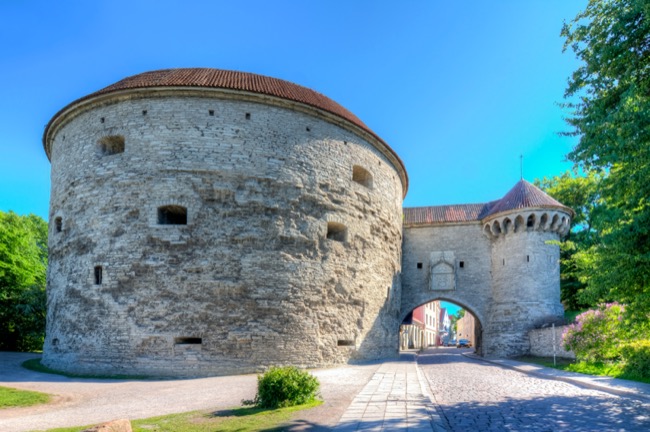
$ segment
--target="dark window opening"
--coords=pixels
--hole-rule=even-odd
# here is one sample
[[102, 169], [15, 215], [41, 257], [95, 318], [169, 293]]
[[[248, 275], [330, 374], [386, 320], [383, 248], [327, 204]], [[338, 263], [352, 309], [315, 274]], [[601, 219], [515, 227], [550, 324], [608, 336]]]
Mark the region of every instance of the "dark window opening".
[[361, 166], [355, 165], [352, 171], [352, 177], [353, 181], [362, 185], [368, 188], [372, 189], [373, 185], [373, 178], [371, 173], [367, 170]]
[[54, 338], [52, 341], [52, 345], [55, 346], [57, 346], [59, 344], [59, 340], [58, 338]]
[[146, 116], [147, 114], [147, 110], [143, 110], [142, 113], [143, 116]]
[[311, 128], [310, 130], [310, 127], [306, 127], [306, 131], [309, 132], [310, 132]]
[[530, 228], [534, 227], [535, 220], [535, 216], [534, 215], [530, 215], [527, 220], [527, 227]]
[[333, 222], [328, 222], [327, 229], [327, 239], [335, 240], [336, 241], [345, 242], [347, 237], [347, 227], [341, 223]]
[[95, 266], [94, 269], [94, 275], [95, 285], [101, 285], [102, 283], [103, 274], [103, 270], [101, 266]]
[[56, 217], [55, 220], [55, 231], [58, 233], [62, 232], [62, 217]]
[[338, 340], [337, 342], [337, 346], [353, 346], [355, 345], [353, 340]]
[[158, 224], [163, 225], [187, 225], [187, 210], [185, 207], [174, 205], [169, 205], [167, 206], [159, 207], [157, 216]]
[[248, 121], [251, 117], [251, 114], [250, 113], [246, 113], [245, 116], [245, 117]]
[[459, 263], [459, 267], [462, 268], [464, 268], [464, 261], [460, 261]]
[[202, 344], [202, 338], [196, 337], [176, 337], [178, 338], [174, 338], [174, 343], [177, 345], [185, 345], [198, 344]]
[[98, 142], [99, 147], [101, 154], [105, 156], [123, 153], [125, 149], [125, 140], [124, 136], [118, 135], [108, 136], [101, 138]]
[[423, 263], [419, 262], [417, 264], [417, 269], [422, 269], [423, 267]]
[[209, 110], [209, 116], [214, 116], [214, 110]]
[[527, 262], [530, 262], [530, 257], [531, 256], [527, 255]]
[[105, 118], [103, 117], [101, 117], [100, 120], [101, 123], [104, 123], [105, 122]]
[[504, 258], [502, 264], [505, 265], [505, 260]]

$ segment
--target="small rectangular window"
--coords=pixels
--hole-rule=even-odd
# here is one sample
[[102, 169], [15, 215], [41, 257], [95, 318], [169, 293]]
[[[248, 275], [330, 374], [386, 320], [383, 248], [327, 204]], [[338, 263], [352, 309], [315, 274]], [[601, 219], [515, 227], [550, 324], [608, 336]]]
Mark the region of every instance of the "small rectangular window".
[[174, 343], [177, 345], [195, 345], [202, 344], [202, 338], [198, 337], [178, 337], [174, 339]]
[[98, 141], [98, 145], [100, 153], [104, 156], [107, 156], [116, 154], [123, 153], [125, 149], [125, 140], [124, 136], [118, 135], [111, 136], [106, 136], [102, 138]]
[[94, 269], [94, 275], [95, 285], [100, 285], [102, 284], [103, 272], [102, 266], [95, 266]]
[[362, 167], [358, 165], [353, 165], [352, 176], [353, 181], [366, 187], [372, 190], [373, 186], [373, 179], [372, 175], [369, 171]]
[[423, 268], [423, 264], [420, 262], [418, 262], [417, 265], [417, 269], [421, 269]]
[[460, 261], [459, 263], [459, 267], [462, 268], [464, 268], [464, 261]]
[[327, 229], [327, 239], [329, 239], [341, 242], [345, 242], [347, 238], [347, 227], [341, 223], [333, 222], [328, 222]]
[[338, 340], [337, 342], [337, 346], [353, 346], [355, 345], [353, 340]]
[[187, 225], [187, 210], [184, 206], [171, 205], [163, 206], [158, 208], [157, 212], [157, 216], [158, 224], [163, 225]]
[[59, 233], [62, 231], [62, 217], [56, 217], [55, 220], [55, 230], [58, 234]]

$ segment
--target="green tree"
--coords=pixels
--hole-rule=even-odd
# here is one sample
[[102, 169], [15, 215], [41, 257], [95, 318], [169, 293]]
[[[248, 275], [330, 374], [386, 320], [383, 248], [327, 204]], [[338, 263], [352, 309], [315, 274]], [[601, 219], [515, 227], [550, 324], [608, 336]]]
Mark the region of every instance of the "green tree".
[[564, 241], [560, 243], [561, 300], [567, 310], [581, 310], [595, 305], [590, 302], [590, 296], [585, 294], [588, 280], [594, 269], [585, 269], [582, 265], [585, 255], [590, 255], [592, 247], [600, 242], [600, 222], [604, 216], [606, 208], [600, 195], [599, 186], [603, 177], [595, 172], [588, 172], [584, 177], [568, 171], [560, 175], [540, 180], [536, 179], [535, 184], [551, 196], [575, 211], [570, 232]]
[[45, 289], [47, 261], [47, 223], [36, 215], [20, 216], [12, 212], [6, 213], [0, 211], [0, 350], [24, 351], [41, 349], [44, 337], [46, 302]]
[[466, 312], [464, 309], [459, 309], [455, 315], [451, 315], [449, 316], [450, 320], [450, 327], [452, 330], [454, 337], [455, 338], [457, 334], [457, 326], [458, 321], [464, 317]]
[[567, 121], [574, 128], [567, 134], [579, 136], [579, 142], [568, 157], [580, 168], [605, 174], [599, 186], [600, 196], [606, 204], [607, 210], [601, 222], [600, 242], [594, 245], [578, 265], [592, 269], [585, 292], [591, 303], [609, 300], [617, 300], [627, 305], [626, 311], [636, 322], [646, 322], [650, 313], [650, 171], [650, 3], [646, 0], [590, 0], [585, 10], [564, 26], [561, 34], [565, 39], [565, 49], [571, 49], [583, 64], [571, 75], [565, 94], [572, 112]]

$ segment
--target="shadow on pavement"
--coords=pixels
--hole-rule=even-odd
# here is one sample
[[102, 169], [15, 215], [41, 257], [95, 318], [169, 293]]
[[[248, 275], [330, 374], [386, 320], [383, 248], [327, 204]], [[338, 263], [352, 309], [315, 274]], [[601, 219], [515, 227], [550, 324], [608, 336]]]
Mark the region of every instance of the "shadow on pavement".
[[502, 402], [486, 403], [466, 403], [440, 406], [444, 418], [450, 431], [553, 431], [560, 430], [581, 431], [650, 431], [650, 407], [637, 401], [594, 397], [579, 398], [564, 396], [550, 396], [524, 399], [511, 399]]

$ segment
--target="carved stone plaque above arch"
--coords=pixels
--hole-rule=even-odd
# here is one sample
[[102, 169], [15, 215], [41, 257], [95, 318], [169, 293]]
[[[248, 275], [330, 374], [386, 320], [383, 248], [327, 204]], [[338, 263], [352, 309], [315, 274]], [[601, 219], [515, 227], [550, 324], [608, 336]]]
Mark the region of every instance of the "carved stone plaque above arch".
[[452, 251], [436, 251], [431, 253], [429, 263], [430, 263], [429, 288], [436, 291], [445, 290], [455, 290], [456, 286], [455, 267], [455, 253]]

